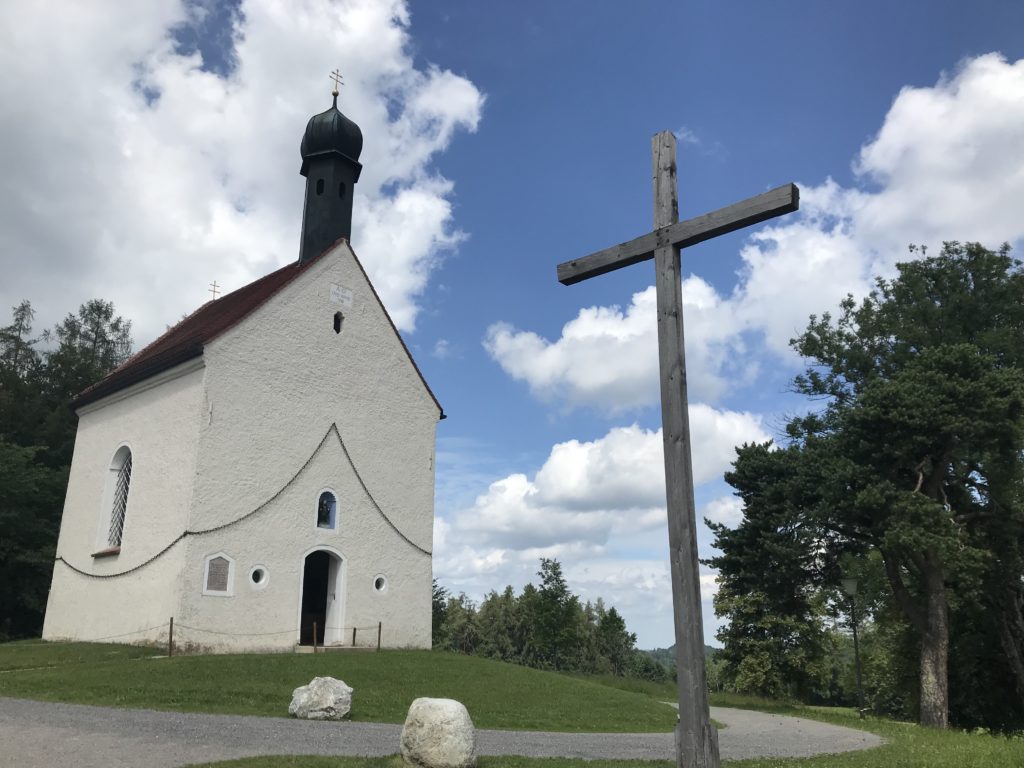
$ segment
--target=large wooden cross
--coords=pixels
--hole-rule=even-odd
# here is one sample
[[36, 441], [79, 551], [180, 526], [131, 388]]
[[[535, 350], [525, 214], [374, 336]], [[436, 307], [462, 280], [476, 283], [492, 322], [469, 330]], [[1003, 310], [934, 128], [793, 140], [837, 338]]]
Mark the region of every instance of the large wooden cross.
[[666, 488], [675, 629], [680, 720], [676, 733], [678, 768], [719, 768], [718, 734], [710, 721], [707, 692], [686, 382], [680, 264], [680, 249], [799, 209], [799, 189], [792, 183], [693, 219], [678, 222], [675, 136], [667, 131], [655, 135], [652, 140], [654, 203], [654, 231], [623, 244], [557, 265], [558, 281], [567, 286], [651, 258], [655, 259], [658, 337]]

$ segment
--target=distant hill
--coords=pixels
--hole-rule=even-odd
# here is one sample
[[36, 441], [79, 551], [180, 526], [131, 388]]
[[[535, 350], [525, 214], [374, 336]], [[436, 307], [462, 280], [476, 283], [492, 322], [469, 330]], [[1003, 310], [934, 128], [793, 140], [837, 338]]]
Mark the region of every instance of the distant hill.
[[[641, 650], [640, 652], [646, 654], [651, 658], [669, 669], [675, 668], [676, 662], [676, 646], [674, 644], [668, 648], [658, 648], [650, 650]], [[712, 660], [720, 649], [705, 645], [704, 647], [706, 659]]]

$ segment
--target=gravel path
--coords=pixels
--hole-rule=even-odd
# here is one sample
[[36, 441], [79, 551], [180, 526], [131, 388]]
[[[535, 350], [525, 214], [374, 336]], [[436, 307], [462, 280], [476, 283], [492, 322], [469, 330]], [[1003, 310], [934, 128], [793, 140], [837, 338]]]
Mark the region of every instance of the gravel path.
[[[129, 710], [0, 698], [0, 768], [49, 768], [58, 764], [81, 768], [173, 768], [194, 763], [265, 754], [382, 755], [397, 753], [401, 725], [368, 723], [326, 723], [274, 718]], [[712, 708], [713, 717], [729, 727], [720, 733], [722, 759], [768, 756], [803, 756], [876, 747], [883, 741], [871, 734], [809, 720], [732, 709]], [[641, 734], [587, 734], [478, 730], [478, 752], [483, 755], [512, 754], [545, 757], [628, 759], [673, 759], [675, 753], [672, 733]]]

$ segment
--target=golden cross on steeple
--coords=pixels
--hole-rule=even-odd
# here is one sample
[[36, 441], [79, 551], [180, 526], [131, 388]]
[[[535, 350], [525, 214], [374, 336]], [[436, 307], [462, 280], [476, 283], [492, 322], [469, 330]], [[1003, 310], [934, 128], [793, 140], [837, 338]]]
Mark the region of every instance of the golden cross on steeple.
[[344, 85], [343, 78], [339, 71], [336, 69], [331, 73], [330, 78], [334, 80], [335, 84], [331, 94], [336, 97], [339, 95], [339, 86]]
[[212, 295], [214, 300], [216, 299], [219, 291], [219, 287], [215, 279], [210, 285], [210, 287], [208, 290]]

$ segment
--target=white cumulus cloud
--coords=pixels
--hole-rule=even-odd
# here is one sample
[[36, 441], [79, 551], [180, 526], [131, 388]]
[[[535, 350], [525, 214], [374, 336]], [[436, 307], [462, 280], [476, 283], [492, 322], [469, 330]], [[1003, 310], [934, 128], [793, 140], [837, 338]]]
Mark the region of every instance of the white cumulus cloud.
[[[491, 547], [520, 552], [536, 551], [557, 553], [567, 547], [579, 547], [600, 552], [613, 537], [665, 525], [664, 463], [661, 430], [647, 430], [635, 425], [614, 428], [594, 441], [571, 440], [556, 444], [533, 478], [518, 472], [492, 482], [470, 507], [452, 515], [444, 532], [444, 546]], [[695, 487], [719, 478], [735, 458], [735, 447], [743, 443], [769, 439], [756, 416], [743, 412], [721, 411], [699, 403], [690, 407], [691, 433]]]
[[[487, 489], [466, 506], [436, 520], [434, 532], [434, 573], [448, 589], [480, 599], [488, 592], [510, 583], [518, 588], [535, 578], [539, 557], [557, 558], [562, 562], [571, 588], [585, 600], [601, 597], [621, 611], [632, 628], [641, 632], [647, 645], [669, 644], [664, 633], [672, 627], [662, 432], [631, 425], [613, 428], [593, 441], [568, 440], [554, 445], [545, 461], [532, 476], [518, 471], [490, 482]], [[690, 407], [695, 487], [716, 481], [734, 460], [736, 445], [769, 439], [758, 418], [750, 413], [722, 410], [699, 403]], [[708, 602], [718, 587], [713, 572], [701, 574], [701, 597]], [[705, 615], [712, 616], [709, 601]]]
[[[876, 136], [859, 149], [853, 164], [857, 185], [847, 189], [828, 178], [817, 184], [801, 184], [801, 211], [753, 233], [739, 252], [742, 264], [734, 290], [723, 295], [696, 276], [683, 283], [688, 374], [694, 399], [712, 401], [730, 387], [751, 381], [763, 352], [793, 360], [788, 341], [805, 329], [810, 315], [834, 310], [848, 293], [863, 297], [877, 275], [892, 276], [896, 262], [915, 258], [907, 250], [908, 243], [926, 244], [934, 254], [945, 240], [978, 240], [992, 247], [1024, 239], [1024, 218], [1020, 214], [1024, 191], [1024, 60], [1009, 62], [995, 53], [966, 60], [931, 87], [904, 88], [896, 96]], [[484, 339], [487, 350], [509, 375], [526, 382], [537, 397], [569, 406], [584, 405], [612, 414], [658, 403], [654, 287], [633, 295], [631, 305], [582, 308], [553, 341], [503, 323], [492, 325]]]
[[[544, 400], [592, 406], [613, 415], [657, 402], [659, 396], [656, 299], [654, 286], [634, 294], [628, 307], [590, 307], [581, 309], [576, 317], [564, 325], [560, 338], [552, 342], [531, 331], [521, 331], [504, 322], [489, 327], [484, 342], [486, 350], [511, 377], [527, 382], [534, 394]], [[682, 286], [686, 315], [686, 344], [688, 380], [693, 400], [715, 400], [727, 387], [723, 374], [727, 371], [739, 376], [750, 375], [731, 364], [744, 346], [737, 333], [739, 325], [713, 286], [693, 275]]]
[[9, 306], [29, 297], [46, 324], [93, 296], [112, 299], [123, 314], [135, 320], [137, 341], [145, 341], [207, 299], [206, 284], [215, 279], [229, 291], [297, 257], [304, 181], [299, 175], [299, 142], [308, 117], [330, 106], [328, 71], [340, 66], [345, 76], [339, 106], [362, 127], [364, 172], [356, 189], [353, 243], [400, 329], [413, 330], [422, 293], [441, 256], [464, 238], [452, 217], [452, 186], [432, 164], [458, 133], [477, 129], [484, 97], [468, 79], [433, 66], [416, 67], [410, 47], [408, 7], [400, 0], [243, 0], [228, 35], [230, 68], [216, 68], [176, 43], [180, 32], [204, 23], [203, 5], [171, 0], [161, 3], [125, 3], [108, 0], [73, 4], [44, 1], [0, 5], [0, 88], [3, 173], [0, 177], [0, 247], [6, 279], [0, 282], [0, 305]]
[[707, 504], [702, 511], [704, 517], [712, 522], [724, 525], [730, 528], [736, 528], [743, 520], [743, 505], [741, 500], [735, 496], [722, 496], [714, 499]]

